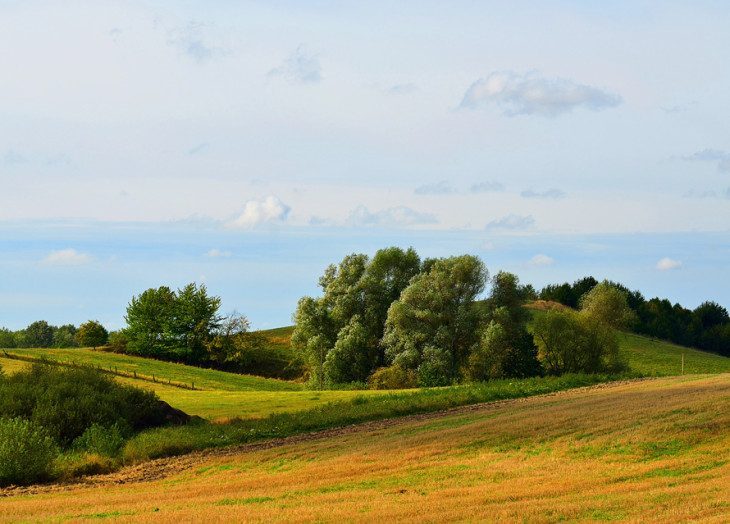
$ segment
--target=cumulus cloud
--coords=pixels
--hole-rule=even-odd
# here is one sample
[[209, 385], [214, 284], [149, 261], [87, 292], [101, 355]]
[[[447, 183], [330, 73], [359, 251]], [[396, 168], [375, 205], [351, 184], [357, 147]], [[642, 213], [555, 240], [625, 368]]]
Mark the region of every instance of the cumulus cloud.
[[220, 250], [216, 248], [214, 248], [210, 250], [204, 255], [210, 258], [227, 258], [232, 256], [232, 253], [230, 251], [226, 251]]
[[441, 181], [436, 183], [423, 185], [418, 187], [414, 191], [414, 193], [420, 195], [435, 195], [452, 194], [458, 191], [450, 184], [446, 181]]
[[544, 191], [535, 191], [531, 189], [525, 190], [520, 193], [523, 198], [542, 199], [559, 199], [563, 198], [566, 194], [561, 190], [556, 188], [552, 188]]
[[74, 249], [69, 248], [60, 250], [52, 251], [44, 258], [42, 262], [47, 265], [64, 266], [75, 266], [87, 264], [91, 261], [91, 257], [87, 254], [81, 253]]
[[402, 227], [437, 223], [437, 219], [433, 214], [420, 212], [404, 206], [399, 206], [385, 209], [375, 212], [369, 211], [366, 207], [361, 205], [352, 211], [347, 221], [350, 225], [357, 226]]
[[486, 181], [481, 183], [473, 184], [469, 189], [471, 193], [499, 192], [504, 190], [504, 185], [498, 182], [494, 181]]
[[510, 214], [499, 219], [493, 220], [486, 225], [485, 229], [496, 231], [513, 231], [526, 230], [531, 228], [535, 225], [535, 221], [532, 215], [523, 216], [514, 214]]
[[659, 260], [656, 265], [656, 269], [663, 271], [673, 270], [678, 269], [682, 267], [682, 263], [683, 262], [666, 257]]
[[716, 163], [718, 170], [722, 172], [730, 172], [730, 152], [708, 148], [694, 153], [691, 155], [685, 156], [684, 159], [688, 161], [692, 161], [711, 162]]
[[524, 115], [538, 115], [551, 117], [570, 112], [577, 108], [584, 108], [596, 111], [617, 106], [623, 101], [620, 96], [592, 86], [577, 83], [572, 80], [563, 78], [545, 78], [534, 72], [521, 74], [510, 71], [496, 71], [474, 82], [467, 90], [461, 102], [461, 108], [475, 108], [493, 104], [503, 109], [506, 116]]
[[251, 200], [245, 203], [243, 211], [240, 215], [228, 223], [228, 227], [246, 229], [250, 229], [268, 223], [281, 223], [286, 221], [290, 211], [290, 207], [285, 204], [275, 196], [271, 195], [261, 200]]
[[529, 264], [531, 266], [539, 267], [540, 266], [548, 266], [554, 264], [554, 259], [551, 257], [544, 254], [537, 254], [530, 259]]
[[318, 56], [310, 53], [301, 44], [296, 50], [283, 61], [281, 65], [269, 71], [267, 76], [272, 77], [281, 77], [292, 83], [310, 84], [320, 82], [322, 78], [322, 70]]

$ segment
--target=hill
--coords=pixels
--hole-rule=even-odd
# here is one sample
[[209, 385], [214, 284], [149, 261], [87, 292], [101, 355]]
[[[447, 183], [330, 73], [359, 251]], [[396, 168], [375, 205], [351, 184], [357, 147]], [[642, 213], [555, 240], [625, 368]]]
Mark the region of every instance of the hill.
[[531, 521], [588, 520], [675, 521], [724, 519], [730, 509], [730, 433], [721, 430], [730, 426], [730, 375], [664, 378], [612, 384], [520, 400], [478, 405], [440, 413], [376, 422], [284, 440], [161, 460], [93, 479], [82, 485], [6, 491], [0, 521], [31, 520], [39, 515], [50, 520], [120, 517], [126, 521], [194, 521], [203, 520], [292, 521], [362, 521], [527, 520]]

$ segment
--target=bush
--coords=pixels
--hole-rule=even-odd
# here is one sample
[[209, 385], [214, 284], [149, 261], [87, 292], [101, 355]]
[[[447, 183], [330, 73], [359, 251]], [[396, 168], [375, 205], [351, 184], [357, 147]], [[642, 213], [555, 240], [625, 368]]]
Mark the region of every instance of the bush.
[[120, 330], [109, 333], [107, 343], [107, 348], [113, 352], [118, 353], [125, 353], [127, 350], [128, 338], [124, 330]]
[[0, 418], [0, 485], [21, 484], [27, 484], [48, 479], [51, 475], [51, 470], [53, 462], [58, 453], [58, 449], [52, 438], [39, 426], [29, 421], [16, 418], [12, 419]]
[[124, 433], [128, 433], [128, 430], [124, 432], [121, 430], [119, 424], [115, 424], [109, 427], [105, 427], [98, 424], [92, 424], [81, 436], [74, 440], [73, 447], [76, 450], [94, 454], [103, 455], [111, 457], [117, 455], [124, 443]]
[[371, 389], [402, 389], [415, 388], [418, 384], [418, 380], [415, 372], [411, 370], [407, 370], [397, 364], [391, 366], [377, 369], [368, 379], [368, 387]]
[[93, 369], [64, 368], [47, 364], [35, 364], [28, 370], [19, 372], [0, 381], [0, 417], [14, 418], [19, 417], [42, 426], [57, 443], [64, 447], [83, 434], [94, 423], [108, 428], [118, 423], [120, 428], [127, 427], [134, 431], [163, 424], [165, 420], [160, 402], [154, 393], [121, 384]]

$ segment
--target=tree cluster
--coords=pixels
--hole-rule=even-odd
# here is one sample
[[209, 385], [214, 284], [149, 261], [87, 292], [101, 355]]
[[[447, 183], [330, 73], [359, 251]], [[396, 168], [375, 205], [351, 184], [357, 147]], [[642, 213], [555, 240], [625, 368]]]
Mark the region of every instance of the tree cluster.
[[[449, 385], [466, 380], [479, 381], [497, 378], [534, 376], [546, 372], [562, 372], [557, 368], [545, 368], [537, 344], [527, 328], [530, 313], [522, 306], [536, 295], [531, 286], [522, 286], [515, 275], [501, 271], [490, 280], [487, 270], [477, 257], [467, 255], [421, 261], [413, 249], [386, 248], [377, 252], [372, 259], [363, 254], [348, 255], [339, 264], [328, 267], [320, 281], [322, 297], [302, 297], [294, 317], [296, 325], [291, 343], [305, 354], [309, 367], [311, 383], [317, 387], [335, 386], [341, 383], [368, 382], [371, 387], [384, 388]], [[585, 321], [580, 325], [595, 338], [595, 345], [585, 350], [599, 350], [600, 363], [592, 365], [591, 371], [605, 370], [607, 361], [604, 350], [610, 351], [611, 315], [616, 316], [610, 301], [586, 305]], [[492, 284], [489, 297], [483, 300], [481, 296], [488, 282]]]
[[[727, 310], [716, 302], [706, 301], [692, 311], [677, 303], [673, 304], [667, 299], [655, 298], [648, 300], [638, 291], [633, 291], [618, 283], [611, 283], [613, 287], [621, 291], [626, 295], [628, 304], [633, 312], [633, 320], [626, 326], [638, 333], [688, 346], [695, 347], [730, 357], [730, 317]], [[574, 308], [578, 306], [582, 297], [597, 285], [598, 281], [591, 276], [576, 281], [572, 284], [568, 283], [549, 285], [542, 289], [539, 295], [541, 299], [555, 301]]]
[[91, 320], [78, 327], [71, 324], [56, 326], [50, 324], [43, 319], [32, 323], [24, 329], [16, 331], [12, 331], [5, 328], [0, 328], [0, 348], [59, 348], [82, 347], [98, 347], [106, 344], [108, 334], [105, 328], [97, 321]]

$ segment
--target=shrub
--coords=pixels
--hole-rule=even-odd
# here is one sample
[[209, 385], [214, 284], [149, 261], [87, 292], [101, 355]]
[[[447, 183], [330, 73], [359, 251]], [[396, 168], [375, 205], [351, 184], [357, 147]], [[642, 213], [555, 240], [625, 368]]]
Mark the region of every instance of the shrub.
[[95, 423], [109, 428], [115, 424], [135, 430], [164, 424], [164, 413], [155, 393], [120, 384], [92, 368], [66, 368], [43, 364], [35, 364], [28, 370], [19, 372], [0, 381], [0, 417], [19, 417], [33, 422], [43, 427], [56, 442], [65, 447]]
[[51, 476], [52, 463], [58, 453], [58, 449], [52, 438], [40, 427], [29, 421], [16, 418], [12, 419], [0, 418], [0, 485], [25, 484], [45, 480]]
[[368, 379], [368, 387], [371, 389], [400, 389], [415, 388], [418, 384], [418, 380], [415, 372], [411, 370], [407, 370], [397, 364], [391, 366], [377, 369]]
[[115, 424], [109, 427], [105, 427], [98, 424], [91, 424], [81, 436], [74, 440], [73, 444], [73, 448], [79, 451], [84, 451], [88, 453], [110, 456], [116, 456], [124, 443], [124, 433], [128, 433], [128, 430], [124, 432], [121, 430], [119, 424]]

